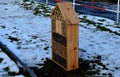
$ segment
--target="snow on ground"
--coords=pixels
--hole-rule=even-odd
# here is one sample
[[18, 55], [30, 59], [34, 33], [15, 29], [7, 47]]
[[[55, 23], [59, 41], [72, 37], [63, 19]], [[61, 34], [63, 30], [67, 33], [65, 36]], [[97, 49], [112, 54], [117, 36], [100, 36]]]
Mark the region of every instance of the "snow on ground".
[[[8, 2], [4, 0], [1, 0], [0, 3], [0, 36], [0, 41], [4, 42], [15, 54], [19, 56], [20, 59], [22, 59], [22, 61], [26, 63], [30, 66], [32, 66], [39, 63], [39, 64], [44, 62], [46, 58], [51, 58], [51, 48], [50, 50], [51, 45], [50, 41], [51, 37], [50, 33], [50, 19], [47, 17], [34, 16], [31, 12], [31, 11], [26, 10], [22, 8], [20, 8], [20, 5], [13, 4], [14, 2], [14, 0], [7, 0], [12, 2]], [[12, 69], [14, 69], [13, 67]]]
[[[47, 57], [51, 59], [51, 26], [50, 17], [38, 16], [33, 15], [32, 11], [21, 8], [20, 7], [19, 3], [15, 4], [14, 0], [0, 0], [0, 41], [4, 42], [19, 58], [29, 66], [36, 66], [37, 68], [37, 64], [44, 63]], [[101, 70], [101, 73], [112, 73], [114, 77], [120, 77], [120, 62], [119, 57], [120, 59], [119, 53], [120, 55], [120, 49], [119, 45], [120, 41], [120, 36], [114, 34], [107, 31], [102, 31], [96, 28], [97, 27], [92, 24], [88, 24], [87, 22], [80, 22], [79, 31], [80, 31], [79, 34], [79, 47], [80, 49], [84, 49], [87, 52], [80, 52], [79, 55], [80, 55], [79, 58], [90, 59], [94, 59], [93, 57], [97, 55], [101, 55], [101, 59], [103, 64], [105, 64], [108, 69], [109, 70]], [[84, 18], [82, 17], [86, 16], [87, 18], [88, 19], [98, 23], [102, 23], [101, 26], [104, 26], [112, 30], [112, 31], [116, 31], [119, 32], [120, 30], [120, 29], [115, 27], [116, 26], [114, 21], [107, 19], [104, 18], [91, 16], [89, 15], [80, 15], [80, 18]], [[0, 75], [2, 75], [4, 68], [7, 66], [1, 63], [0, 64]], [[7, 59], [1, 56], [2, 55], [6, 55], [2, 52], [0, 52], [0, 58], [4, 58], [5, 61]], [[17, 67], [10, 67], [11, 70], [15, 71], [14, 68], [16, 68], [16, 72], [18, 71]], [[10, 65], [12, 64], [10, 60], [7, 64]]]
[[[109, 67], [109, 70], [104, 70], [100, 72], [104, 73], [108, 73], [106, 72], [112, 73], [115, 77], [119, 77], [120, 76], [119, 71], [120, 73], [120, 59], [119, 61], [120, 55], [119, 57], [120, 51], [118, 50], [120, 50], [119, 46], [120, 40], [120, 36], [115, 35], [115, 34], [104, 31], [97, 30], [93, 25], [88, 25], [85, 23], [81, 23], [82, 25], [84, 24], [84, 27], [80, 27], [80, 31], [79, 36], [80, 34], [79, 43], [80, 43], [79, 48], [81, 48], [85, 50], [86, 51], [88, 52], [84, 53], [80, 53], [80, 57], [82, 57], [86, 59], [94, 59], [93, 57], [96, 55], [101, 55], [102, 63], [107, 66], [108, 69]], [[95, 17], [87, 15], [87, 19], [94, 19], [96, 23], [99, 19], [102, 19], [99, 17]], [[109, 23], [110, 24], [114, 26], [114, 22], [110, 20], [106, 19], [104, 20], [107, 22], [103, 22], [103, 27], [108, 21]], [[119, 31], [120, 31], [119, 27], [117, 30], [119, 29]], [[81, 17], [83, 17], [82, 14]], [[117, 67], [117, 71], [116, 69]], [[86, 27], [88, 28], [85, 28]], [[113, 28], [114, 30], [114, 27]]]
[[[0, 50], [0, 77], [8, 77], [8, 72], [12, 72], [17, 73], [19, 72], [19, 68], [18, 67], [6, 54]], [[21, 77], [25, 77], [23, 75], [19, 75], [18, 77], [20, 76]], [[16, 77], [17, 77], [17, 76], [16, 76]]]
[[[34, 64], [39, 63], [41, 63], [41, 59], [44, 60], [44, 56], [46, 56], [48, 55], [49, 58], [50, 51], [49, 53], [50, 49], [45, 47], [49, 47], [50, 47], [50, 19], [46, 17], [45, 19], [45, 17], [35, 16], [31, 14], [31, 11], [25, 10], [24, 9], [19, 7], [19, 5], [4, 5], [0, 6], [4, 8], [0, 9], [2, 10], [0, 14], [1, 18], [0, 21], [1, 21], [0, 25], [1, 25], [1, 29], [0, 32], [2, 37], [9, 39], [9, 41], [15, 44], [16, 46], [17, 44], [16, 48], [12, 48], [15, 49], [19, 49], [19, 51], [17, 53], [19, 52], [20, 58], [29, 64], [30, 62], [30, 65], [36, 63]], [[16, 54], [16, 50], [12, 50], [15, 52]], [[44, 48], [48, 49], [46, 50], [44, 50]], [[8, 41], [8, 45], [9, 47], [9, 43]], [[4, 27], [6, 28], [2, 29]], [[23, 57], [24, 56], [26, 57]], [[34, 59], [36, 60], [33, 60]]]

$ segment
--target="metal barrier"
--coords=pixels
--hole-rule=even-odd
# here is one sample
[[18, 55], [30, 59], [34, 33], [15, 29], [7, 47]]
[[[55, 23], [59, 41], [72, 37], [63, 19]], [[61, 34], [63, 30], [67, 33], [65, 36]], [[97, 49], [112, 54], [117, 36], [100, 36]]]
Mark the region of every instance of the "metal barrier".
[[[91, 8], [99, 10], [103, 10], [111, 12], [113, 12], [117, 13], [116, 22], [119, 23], [119, 19], [120, 9], [119, 10], [120, 4], [120, 0], [118, 0], [117, 4], [117, 8], [116, 6], [117, 10], [114, 10], [102, 8], [94, 6], [94, 0], [92, 0], [91, 4], [93, 4], [91, 6], [87, 5], [81, 4], [76, 3], [76, 0], [73, 0], [72, 5], [73, 3], [73, 7], [75, 10], [75, 6], [81, 6], [89, 8]], [[55, 0], [53, 1], [60, 2], [64, 0], [62, 0]], [[46, 4], [48, 4], [48, 0], [46, 0]]]

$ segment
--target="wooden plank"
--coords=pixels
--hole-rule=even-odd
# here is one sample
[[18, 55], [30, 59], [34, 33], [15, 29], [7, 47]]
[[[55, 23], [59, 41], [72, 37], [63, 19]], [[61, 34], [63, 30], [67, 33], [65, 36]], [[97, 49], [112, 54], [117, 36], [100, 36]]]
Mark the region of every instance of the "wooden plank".
[[62, 34], [62, 29], [61, 31], [62, 26], [61, 25], [61, 21], [60, 20], [56, 20], [56, 32], [60, 34]]
[[78, 68], [78, 25], [73, 25], [75, 26], [69, 25], [67, 27], [67, 63], [68, 61], [67, 65], [68, 63], [67, 67], [68, 65], [68, 70], [73, 70]]
[[65, 38], [67, 36], [66, 27], [67, 25], [65, 21], [62, 21], [62, 34]]

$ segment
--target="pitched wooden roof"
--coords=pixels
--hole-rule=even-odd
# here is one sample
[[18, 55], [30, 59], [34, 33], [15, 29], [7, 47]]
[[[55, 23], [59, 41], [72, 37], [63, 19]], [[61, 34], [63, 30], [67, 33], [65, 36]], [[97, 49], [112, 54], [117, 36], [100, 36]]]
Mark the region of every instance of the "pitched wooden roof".
[[56, 5], [54, 10], [52, 12], [50, 16], [51, 18], [55, 10], [59, 8], [62, 15], [62, 16], [67, 23], [70, 24], [78, 24], [79, 22], [79, 20], [71, 4], [69, 3], [71, 2], [59, 2], [61, 3], [57, 3], [57, 5]]

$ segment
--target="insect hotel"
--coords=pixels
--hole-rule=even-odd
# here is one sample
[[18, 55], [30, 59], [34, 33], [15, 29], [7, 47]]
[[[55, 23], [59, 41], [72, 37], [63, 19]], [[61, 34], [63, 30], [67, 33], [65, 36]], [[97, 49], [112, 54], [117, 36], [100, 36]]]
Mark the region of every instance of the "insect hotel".
[[72, 5], [68, 2], [60, 2], [62, 3], [57, 3], [57, 4], [52, 12], [50, 17], [51, 19], [52, 35], [52, 60], [57, 64], [63, 68], [67, 71], [69, 71], [74, 70], [78, 68], [78, 37], [79, 39], [78, 35], [79, 31], [78, 29], [79, 19], [78, 19], [76, 14], [73, 8], [72, 9]]

